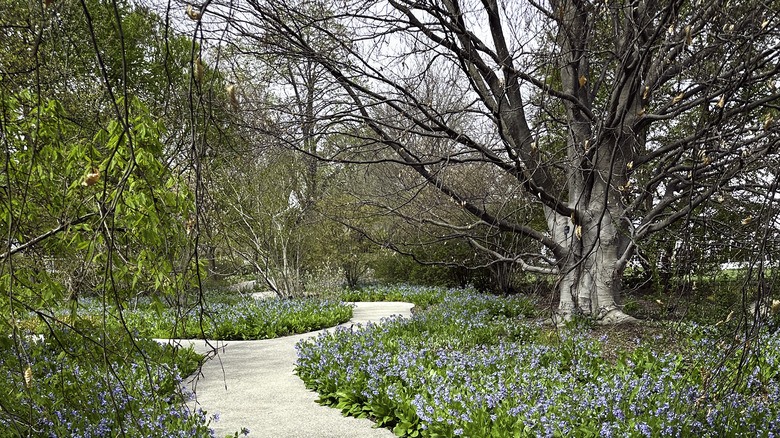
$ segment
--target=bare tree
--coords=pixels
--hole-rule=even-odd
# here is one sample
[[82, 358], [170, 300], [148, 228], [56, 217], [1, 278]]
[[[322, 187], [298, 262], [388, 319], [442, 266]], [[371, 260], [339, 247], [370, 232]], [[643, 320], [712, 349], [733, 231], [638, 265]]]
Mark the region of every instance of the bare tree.
[[[561, 0], [518, 2], [444, 0], [440, 1], [389, 0], [378, 4], [374, 1], [306, 2], [305, 8], [291, 0], [249, 1], [231, 5], [233, 29], [238, 38], [263, 42], [270, 53], [318, 63], [341, 85], [343, 110], [327, 115], [340, 123], [329, 128], [353, 137], [349, 148], [318, 154], [322, 159], [373, 163], [395, 162], [410, 168], [442, 197], [470, 215], [469, 223], [460, 216], [426, 218], [453, 231], [493, 230], [536, 241], [537, 254], [522, 254], [509, 248], [487, 247], [474, 238], [472, 244], [498, 261], [510, 261], [526, 271], [559, 275], [559, 316], [567, 319], [575, 309], [611, 324], [631, 319], [618, 307], [623, 270], [648, 238], [672, 225], [690, 218], [694, 211], [724, 194], [737, 198], [769, 191], [773, 176], [762, 171], [777, 164], [778, 126], [775, 120], [779, 96], [775, 83], [780, 75], [780, 7], [776, 1], [605, 1]], [[544, 221], [524, 220], [534, 214], [499, 208], [494, 203], [476, 202], [455, 175], [486, 166], [512, 178], [509, 187], [523, 192], [520, 204], [529, 211], [543, 211]], [[336, 58], [317, 47], [339, 47], [348, 56]], [[352, 38], [333, 31], [334, 23], [352, 30]], [[755, 214], [748, 221], [763, 220]]]

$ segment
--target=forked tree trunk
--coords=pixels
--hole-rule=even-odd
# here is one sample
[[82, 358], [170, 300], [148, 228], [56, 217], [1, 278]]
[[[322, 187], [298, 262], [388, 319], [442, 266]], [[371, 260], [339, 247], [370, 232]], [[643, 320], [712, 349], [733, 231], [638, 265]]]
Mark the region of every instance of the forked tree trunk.
[[567, 257], [560, 262], [561, 276], [559, 283], [559, 301], [558, 312], [555, 319], [559, 323], [570, 320], [574, 312], [594, 317], [601, 324], [616, 324], [637, 320], [623, 313], [619, 305], [624, 265], [621, 259], [627, 245], [625, 232], [621, 232], [612, 212], [618, 209], [616, 205], [606, 206], [602, 200], [595, 207], [591, 206], [582, 216], [584, 220], [584, 224], [577, 224], [574, 219], [564, 217], [547, 210], [547, 222], [556, 241], [568, 249]]

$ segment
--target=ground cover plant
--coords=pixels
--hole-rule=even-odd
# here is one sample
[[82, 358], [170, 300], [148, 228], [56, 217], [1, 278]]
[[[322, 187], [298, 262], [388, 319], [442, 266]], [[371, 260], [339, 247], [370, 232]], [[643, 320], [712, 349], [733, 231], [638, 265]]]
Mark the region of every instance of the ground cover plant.
[[81, 299], [76, 313], [64, 306], [49, 311], [20, 314], [13, 324], [0, 323], [0, 437], [33, 436], [112, 437], [122, 430], [128, 436], [161, 437], [213, 437], [209, 424], [216, 418], [199, 410], [191, 413], [183, 402], [189, 395], [186, 388], [180, 388], [183, 378], [194, 373], [203, 358], [191, 349], [178, 349], [155, 342], [150, 338], [193, 338], [205, 336], [212, 339], [262, 339], [319, 329], [347, 321], [352, 316], [352, 306], [336, 299], [276, 299], [256, 300], [250, 296], [223, 293], [207, 295], [202, 310], [197, 304], [184, 311], [177, 305], [167, 305], [159, 300], [142, 299], [122, 307], [121, 318], [119, 308], [94, 299]]
[[419, 308], [424, 308], [434, 304], [439, 304], [449, 296], [441, 292], [445, 289], [434, 287], [401, 284], [390, 286], [378, 284], [368, 284], [357, 288], [347, 289], [340, 292], [339, 297], [345, 301], [356, 302], [363, 301], [367, 302], [380, 301], [396, 301], [409, 302], [414, 304]]
[[154, 338], [202, 338], [224, 340], [247, 340], [266, 339], [311, 331], [334, 326], [349, 320], [352, 315], [352, 307], [339, 300], [323, 298], [256, 299], [249, 295], [227, 294], [209, 296], [204, 307], [196, 304], [184, 309], [177, 307], [166, 307], [161, 305], [143, 306], [128, 313], [126, 317], [130, 325], [146, 336]]
[[119, 436], [170, 437], [212, 437], [209, 427], [210, 418], [202, 411], [191, 412], [182, 401], [187, 395], [178, 390], [181, 379], [192, 373], [200, 363], [201, 357], [189, 349], [174, 349], [149, 340], [134, 339], [126, 331], [107, 329], [84, 318], [70, 324], [49, 320], [41, 325], [37, 332], [17, 330], [13, 333], [2, 332], [0, 339], [0, 437], [107, 437]]
[[[584, 318], [560, 329], [544, 325], [527, 313], [529, 299], [483, 296], [472, 290], [428, 290], [440, 295], [439, 303], [415, 314], [409, 319], [387, 319], [383, 325], [369, 325], [359, 330], [337, 330], [299, 344], [298, 374], [309, 387], [321, 393], [320, 402], [341, 409], [345, 414], [373, 418], [380, 427], [391, 427], [398, 436], [448, 437], [661, 436], [776, 436], [780, 431], [780, 335], [766, 330], [748, 341], [733, 321], [714, 327], [680, 324], [673, 327], [656, 322], [649, 330], [634, 325], [629, 328], [597, 328]], [[619, 342], [617, 350], [607, 349], [627, 333], [652, 333], [648, 337]]]

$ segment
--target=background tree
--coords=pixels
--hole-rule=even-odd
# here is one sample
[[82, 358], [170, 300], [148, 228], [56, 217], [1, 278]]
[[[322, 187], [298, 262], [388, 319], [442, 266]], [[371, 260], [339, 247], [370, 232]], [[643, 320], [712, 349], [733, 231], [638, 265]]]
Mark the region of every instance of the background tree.
[[[476, 234], [509, 233], [536, 242], [540, 251], [524, 256], [508, 248], [483, 248], [491, 257], [511, 261], [525, 271], [559, 275], [559, 314], [566, 319], [575, 309], [609, 323], [630, 319], [618, 308], [623, 271], [645, 241], [679, 222], [690, 220], [694, 212], [721, 194], [739, 198], [771, 193], [776, 182], [767, 170], [777, 161], [778, 33], [777, 3], [748, 0], [727, 2], [647, 1], [594, 2], [574, 0], [516, 3], [447, 0], [423, 3], [394, 0], [380, 6], [373, 2], [347, 1], [336, 10], [318, 10], [316, 15], [290, 1], [274, 1], [236, 5], [244, 19], [234, 28], [245, 38], [274, 42], [280, 54], [319, 63], [339, 84], [353, 124], [367, 128], [356, 139], [363, 147], [320, 154], [324, 159], [382, 163], [390, 161], [408, 166], [423, 181], [470, 215], [469, 223], [460, 216], [438, 218], [439, 224], [456, 231], [471, 226]], [[526, 203], [521, 214], [508, 214], [473, 200], [458, 182], [458, 173], [481, 162], [486, 180], [504, 173]], [[345, 48], [347, 59], [332, 58], [310, 42]], [[329, 30], [337, 22], [356, 30], [355, 39], [347, 40]], [[430, 93], [432, 76], [448, 93]], [[742, 219], [764, 223], [769, 219], [757, 213]], [[545, 226], [524, 219], [543, 214]]]

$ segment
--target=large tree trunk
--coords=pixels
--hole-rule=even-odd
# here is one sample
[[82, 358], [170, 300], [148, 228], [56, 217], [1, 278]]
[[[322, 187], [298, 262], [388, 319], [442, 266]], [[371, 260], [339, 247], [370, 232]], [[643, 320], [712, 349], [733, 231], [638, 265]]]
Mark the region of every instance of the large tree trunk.
[[[635, 319], [623, 313], [619, 305], [623, 274], [627, 257], [628, 240], [625, 228], [629, 222], [620, 218], [621, 209], [619, 194], [611, 193], [606, 184], [595, 183], [588, 198], [593, 199], [581, 215], [581, 225], [573, 218], [565, 217], [546, 209], [546, 217], [551, 234], [557, 243], [567, 248], [567, 256], [560, 261], [559, 301], [558, 312], [555, 319], [559, 322], [569, 321], [575, 312], [594, 317], [602, 324], [611, 324], [635, 321]], [[571, 196], [575, 199], [586, 200], [584, 196]], [[575, 187], [574, 193], [581, 192], [581, 187]]]

